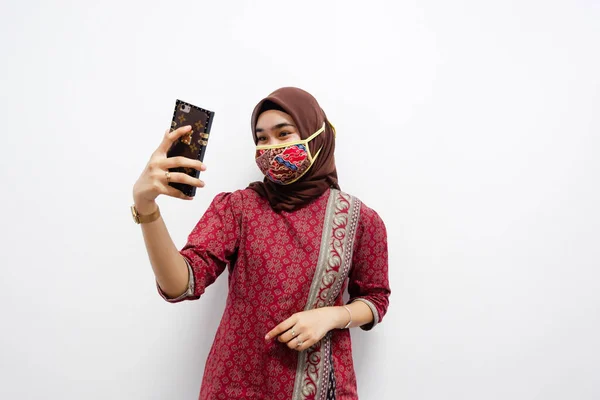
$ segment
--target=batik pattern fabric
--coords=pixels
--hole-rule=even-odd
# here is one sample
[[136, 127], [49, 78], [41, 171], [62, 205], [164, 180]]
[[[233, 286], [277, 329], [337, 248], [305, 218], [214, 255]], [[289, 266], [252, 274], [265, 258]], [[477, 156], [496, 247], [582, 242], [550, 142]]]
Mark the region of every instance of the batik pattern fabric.
[[352, 358], [350, 333], [348, 329], [331, 330], [322, 340], [303, 352], [292, 350], [276, 340], [264, 341], [264, 334], [296, 312], [317, 307], [344, 305], [343, 294], [347, 288], [350, 298], [349, 302], [362, 301], [373, 310], [374, 322], [360, 328], [369, 330], [379, 323], [387, 311], [389, 295], [387, 239], [385, 225], [377, 213], [355, 198], [337, 190], [328, 190], [320, 197], [303, 207], [290, 211], [275, 212], [266, 200], [250, 189], [217, 195], [191, 233], [181, 252], [191, 271], [190, 287], [187, 292], [175, 299], [169, 299], [159, 290], [164, 299], [173, 303], [199, 298], [224, 270], [228, 269], [228, 294], [224, 312], [206, 362], [199, 398], [204, 400], [221, 399], [328, 399], [346, 400], [358, 398], [355, 373]]
[[[360, 211], [360, 201], [351, 196], [336, 190], [331, 190], [323, 224], [319, 257], [305, 308], [307, 310], [332, 306], [340, 293], [340, 289], [348, 276], [352, 260], [353, 245]], [[331, 335], [329, 332], [324, 338], [314, 345], [299, 354], [293, 400], [299, 400], [312, 399], [325, 400], [329, 391], [330, 377], [330, 372], [333, 368], [332, 361]]]
[[293, 182], [300, 178], [307, 171], [311, 164], [309, 155], [304, 144], [294, 144], [286, 147], [267, 149], [263, 149], [257, 150], [256, 161], [259, 168], [264, 175], [273, 182], [281, 184], [285, 184]]

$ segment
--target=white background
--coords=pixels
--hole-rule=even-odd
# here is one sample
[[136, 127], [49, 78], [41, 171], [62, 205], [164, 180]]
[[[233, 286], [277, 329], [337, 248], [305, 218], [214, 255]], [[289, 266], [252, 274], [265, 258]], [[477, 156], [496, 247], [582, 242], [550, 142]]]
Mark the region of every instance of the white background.
[[240, 188], [261, 177], [254, 164], [249, 119], [254, 103], [280, 86], [299, 86], [316, 96], [338, 131], [336, 155], [341, 187], [379, 212], [389, 229], [391, 296], [390, 309], [382, 324], [369, 333], [353, 330], [354, 356], [361, 399], [551, 400], [600, 398], [598, 367], [600, 356], [600, 157], [600, 3], [596, 1], [301, 1], [193, 1], [136, 1], [70, 2], [2, 1], [0, 11], [0, 119], [2, 126], [1, 184], [0, 399], [196, 399], [205, 360], [223, 309], [226, 292], [226, 272], [199, 301], [171, 306], [158, 297], [139, 228], [128, 214], [133, 184], [170, 123], [176, 97], [216, 111], [204, 176], [208, 186], [191, 202], [159, 198], [162, 212], [175, 242], [179, 247], [216, 193]]

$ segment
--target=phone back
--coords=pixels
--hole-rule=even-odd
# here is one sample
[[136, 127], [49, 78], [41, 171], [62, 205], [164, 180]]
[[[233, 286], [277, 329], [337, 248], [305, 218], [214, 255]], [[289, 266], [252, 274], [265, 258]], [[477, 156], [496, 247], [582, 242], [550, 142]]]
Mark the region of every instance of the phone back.
[[[214, 112], [198, 107], [178, 99], [176, 102], [171, 125], [171, 131], [187, 125], [191, 125], [191, 131], [174, 142], [167, 153], [167, 157], [181, 156], [198, 160], [203, 161], [208, 142], [211, 127], [214, 115]], [[170, 185], [175, 188], [180, 190], [188, 196], [195, 197], [196, 187], [185, 184], [171, 182]], [[196, 178], [200, 177], [197, 169], [177, 167], [168, 170], [172, 172], [182, 172]]]

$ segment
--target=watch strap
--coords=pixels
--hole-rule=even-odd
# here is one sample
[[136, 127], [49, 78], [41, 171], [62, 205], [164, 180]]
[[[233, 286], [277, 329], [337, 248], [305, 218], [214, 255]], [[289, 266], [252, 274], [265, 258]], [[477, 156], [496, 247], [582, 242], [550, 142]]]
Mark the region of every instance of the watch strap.
[[160, 217], [160, 210], [158, 206], [157, 207], [155, 211], [150, 214], [144, 215], [139, 214], [139, 213], [135, 207], [135, 205], [131, 205], [131, 210], [134, 221], [138, 224], [148, 223], [152, 222], [156, 220]]

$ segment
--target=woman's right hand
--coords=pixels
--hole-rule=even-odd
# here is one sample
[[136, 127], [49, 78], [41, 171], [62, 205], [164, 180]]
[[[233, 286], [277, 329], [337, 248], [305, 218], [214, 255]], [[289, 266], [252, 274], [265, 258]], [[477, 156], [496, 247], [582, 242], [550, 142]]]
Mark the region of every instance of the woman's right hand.
[[179, 190], [174, 188], [168, 184], [167, 177], [170, 174], [170, 182], [174, 182], [188, 184], [200, 188], [204, 186], [204, 182], [199, 179], [190, 176], [184, 173], [176, 172], [167, 173], [170, 168], [181, 167], [187, 167], [202, 171], [206, 170], [205, 165], [200, 161], [185, 157], [167, 157], [167, 152], [173, 143], [186, 133], [190, 131], [191, 126], [183, 126], [171, 132], [168, 129], [165, 134], [162, 143], [152, 155], [147, 165], [133, 187], [133, 197], [136, 208], [140, 214], [148, 214], [152, 212], [156, 209], [155, 199], [161, 194], [182, 199], [190, 200], [194, 198], [185, 195]]

